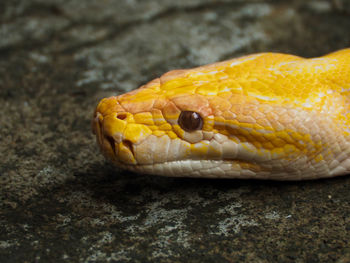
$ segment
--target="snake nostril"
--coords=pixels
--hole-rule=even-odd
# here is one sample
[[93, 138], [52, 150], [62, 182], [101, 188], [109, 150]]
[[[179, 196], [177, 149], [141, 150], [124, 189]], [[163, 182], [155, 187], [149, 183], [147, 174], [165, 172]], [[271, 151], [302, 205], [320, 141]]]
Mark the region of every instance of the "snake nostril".
[[121, 120], [125, 120], [127, 118], [127, 114], [125, 113], [118, 113], [116, 117]]
[[132, 142], [128, 140], [123, 140], [123, 142], [124, 146], [128, 148], [133, 155], [134, 155], [133, 146], [132, 147]]

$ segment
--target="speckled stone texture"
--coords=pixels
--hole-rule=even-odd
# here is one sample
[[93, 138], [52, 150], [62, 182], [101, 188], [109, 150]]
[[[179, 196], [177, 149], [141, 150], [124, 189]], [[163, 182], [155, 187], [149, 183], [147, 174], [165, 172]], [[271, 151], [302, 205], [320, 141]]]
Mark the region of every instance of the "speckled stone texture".
[[108, 164], [99, 153], [90, 129], [90, 122], [94, 107], [101, 98], [129, 91], [171, 69], [191, 67], [254, 52], [267, 51], [287, 52], [308, 57], [322, 55], [331, 51], [350, 46], [350, 18], [348, 2], [339, 0], [290, 1], [170, 0], [86, 0], [2, 0], [0, 4], [0, 213], [0, 262], [350, 262], [350, 176], [326, 180], [299, 182], [284, 182], [228, 180], [176, 179], [130, 174]]

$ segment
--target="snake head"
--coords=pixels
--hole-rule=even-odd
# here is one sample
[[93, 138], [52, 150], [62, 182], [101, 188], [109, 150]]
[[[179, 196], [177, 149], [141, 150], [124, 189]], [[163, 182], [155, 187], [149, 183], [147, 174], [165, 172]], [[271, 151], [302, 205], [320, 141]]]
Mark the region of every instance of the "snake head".
[[262, 53], [192, 69], [171, 71], [135, 90], [118, 96], [102, 99], [95, 111], [93, 121], [93, 130], [96, 135], [97, 141], [104, 156], [120, 167], [129, 170], [142, 173], [170, 176], [247, 178], [290, 180], [309, 179], [344, 174], [350, 165], [343, 162], [349, 148], [347, 140], [348, 132], [343, 128], [347, 125], [347, 101], [336, 86], [332, 86], [335, 82], [331, 78], [337, 74], [337, 57], [333, 56], [311, 60], [285, 54]]

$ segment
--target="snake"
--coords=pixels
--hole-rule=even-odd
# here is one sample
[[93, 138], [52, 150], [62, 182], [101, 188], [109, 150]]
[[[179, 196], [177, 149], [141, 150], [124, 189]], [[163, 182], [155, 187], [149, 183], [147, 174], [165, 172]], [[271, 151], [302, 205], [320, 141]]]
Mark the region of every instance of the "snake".
[[102, 99], [95, 109], [92, 124], [93, 131], [102, 154], [119, 168], [140, 174], [148, 174], [175, 177], [231, 178], [281, 180], [299, 180], [325, 178], [348, 174], [350, 170], [350, 47], [320, 57], [308, 58], [287, 54], [269, 52], [252, 54], [224, 61], [188, 69], [172, 70], [136, 89], [123, 94]]

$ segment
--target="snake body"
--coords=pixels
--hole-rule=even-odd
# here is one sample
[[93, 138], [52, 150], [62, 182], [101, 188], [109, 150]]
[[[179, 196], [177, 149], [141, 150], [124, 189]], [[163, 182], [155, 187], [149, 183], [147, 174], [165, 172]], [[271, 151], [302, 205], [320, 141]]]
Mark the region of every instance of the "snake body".
[[102, 99], [95, 111], [93, 122], [93, 129], [102, 152], [110, 160], [121, 168], [141, 173], [169, 176], [270, 179], [277, 180], [293, 180], [312, 179], [344, 175], [350, 172], [350, 47], [321, 57], [308, 59], [292, 55], [276, 53], [260, 53], [190, 69], [171, 71], [130, 92], [117, 96]]

